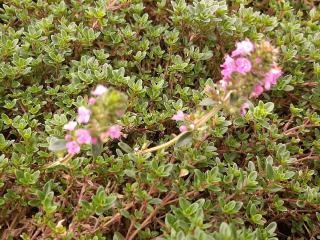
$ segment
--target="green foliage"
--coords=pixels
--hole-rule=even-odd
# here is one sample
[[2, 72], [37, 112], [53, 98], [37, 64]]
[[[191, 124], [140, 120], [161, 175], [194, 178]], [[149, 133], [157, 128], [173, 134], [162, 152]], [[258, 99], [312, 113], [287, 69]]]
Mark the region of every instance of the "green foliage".
[[106, 211], [111, 208], [117, 197], [113, 196], [107, 196], [105, 192], [104, 191], [103, 187], [100, 186], [97, 191], [96, 195], [92, 196], [92, 201], [90, 202], [83, 200], [81, 203], [81, 209], [80, 209], [78, 214], [80, 219], [85, 218], [93, 214], [101, 215]]
[[[250, 240], [319, 238], [320, 220], [320, 163], [320, 73], [319, 8], [316, 1], [274, 0], [266, 1], [186, 0], [94, 0], [7, 0], [0, 4], [0, 232], [1, 239], [102, 239], [207, 239], [222, 240], [237, 239]], [[200, 134], [188, 132], [176, 145], [154, 153], [136, 154], [135, 151], [158, 145], [171, 139], [180, 130], [171, 118], [179, 109], [191, 114], [201, 105], [205, 107], [215, 104], [205, 97], [205, 86], [221, 79], [220, 68], [224, 55], [232, 51], [235, 43], [246, 38], [258, 43], [266, 39], [279, 49], [279, 64], [285, 73], [272, 89], [250, 103], [250, 108], [244, 117], [232, 118], [219, 111]], [[101, 129], [108, 127], [105, 122], [123, 125], [124, 135], [120, 141], [97, 142], [91, 151], [84, 151], [65, 164], [45, 169], [46, 164], [57, 161], [65, 149], [63, 125], [76, 117], [75, 109], [87, 102], [91, 91], [98, 83], [113, 89], [93, 114], [99, 119], [95, 127]], [[120, 120], [113, 118], [115, 112], [125, 113]]]

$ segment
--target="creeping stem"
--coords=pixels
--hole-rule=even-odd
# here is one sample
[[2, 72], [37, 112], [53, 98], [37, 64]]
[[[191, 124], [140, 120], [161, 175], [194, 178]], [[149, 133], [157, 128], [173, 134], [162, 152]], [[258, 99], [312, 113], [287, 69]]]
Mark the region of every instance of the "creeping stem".
[[74, 155], [72, 154], [67, 154], [67, 155], [52, 163], [47, 164], [40, 168], [45, 169], [51, 168], [62, 164], [63, 164], [67, 163], [70, 159], [71, 160]]
[[[137, 151], [137, 154], [143, 154], [152, 152], [156, 151], [169, 147], [173, 145], [183, 136], [189, 132], [185, 132], [181, 133], [169, 141], [160, 145], [148, 149]], [[199, 128], [215, 115], [220, 109], [221, 108], [220, 105], [211, 110], [201, 118], [195, 123], [195, 129]]]
[[160, 145], [158, 145], [158, 146], [143, 150], [138, 151], [137, 153], [139, 154], [143, 154], [156, 151], [161, 149], [169, 147], [175, 144], [180, 138], [181, 137], [187, 133], [188, 132], [184, 132], [182, 133], [181, 133], [169, 141]]

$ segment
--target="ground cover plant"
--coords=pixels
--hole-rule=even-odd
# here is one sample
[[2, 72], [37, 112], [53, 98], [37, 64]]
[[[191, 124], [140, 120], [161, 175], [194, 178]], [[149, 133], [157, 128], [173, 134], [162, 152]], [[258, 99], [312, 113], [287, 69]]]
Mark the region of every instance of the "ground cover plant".
[[215, 240], [244, 239], [320, 239], [320, 234], [320, 41], [320, 9], [317, 1], [295, 0], [249, 1], [197, 0], [5, 0], [0, 5], [0, 235], [2, 239], [178, 239], [211, 239]]

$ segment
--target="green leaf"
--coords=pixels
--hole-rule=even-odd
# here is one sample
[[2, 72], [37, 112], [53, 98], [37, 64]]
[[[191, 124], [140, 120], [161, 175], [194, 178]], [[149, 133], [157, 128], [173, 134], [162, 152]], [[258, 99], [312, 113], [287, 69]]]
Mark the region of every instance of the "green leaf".
[[251, 218], [253, 222], [259, 225], [264, 225], [264, 224], [266, 221], [261, 214], [256, 214], [251, 217]]
[[227, 240], [227, 237], [231, 237], [231, 229], [230, 227], [227, 223], [223, 222], [222, 222], [221, 226], [220, 224], [219, 232], [224, 235]]
[[272, 111], [274, 108], [274, 103], [270, 102], [269, 102], [264, 105], [266, 109], [266, 110], [268, 113], [272, 112]]
[[103, 150], [103, 144], [99, 138], [98, 139], [96, 144], [92, 144], [92, 155], [95, 157], [99, 156], [99, 154], [100, 156]]
[[123, 142], [119, 142], [118, 145], [124, 152], [129, 153], [133, 152], [133, 150], [130, 146]]
[[177, 147], [181, 147], [186, 145], [190, 145], [192, 142], [192, 132], [187, 132], [179, 138], [175, 146]]
[[199, 104], [201, 106], [210, 106], [214, 105], [215, 102], [210, 98], [206, 98], [202, 100]]
[[50, 140], [48, 149], [51, 151], [56, 152], [64, 151], [66, 148], [66, 144], [67, 142], [63, 139], [59, 139], [55, 137], [52, 137]]
[[271, 164], [267, 163], [266, 170], [267, 175], [268, 179], [272, 180], [274, 177], [274, 173], [273, 168]]
[[276, 222], [272, 222], [266, 227], [266, 231], [270, 234], [273, 234], [275, 232], [277, 227], [277, 223]]
[[117, 232], [115, 232], [113, 238], [113, 240], [124, 240], [125, 238], [121, 233]]

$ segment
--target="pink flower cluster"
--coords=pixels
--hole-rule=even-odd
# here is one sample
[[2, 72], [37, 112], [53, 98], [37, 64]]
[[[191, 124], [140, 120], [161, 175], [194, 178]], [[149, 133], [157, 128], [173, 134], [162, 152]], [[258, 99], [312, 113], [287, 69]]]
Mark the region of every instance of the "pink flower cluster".
[[237, 72], [241, 74], [245, 74], [251, 71], [252, 67], [252, 63], [251, 62], [246, 56], [250, 54], [254, 49], [254, 47], [253, 43], [249, 40], [245, 40], [236, 44], [236, 49], [232, 52], [231, 56], [227, 55], [224, 62], [221, 66], [222, 68], [221, 73], [223, 77], [223, 78], [220, 82], [223, 88], [226, 89], [227, 85], [230, 80], [233, 73]]
[[96, 138], [92, 137], [89, 131], [85, 129], [79, 129], [75, 130], [75, 128], [77, 124], [76, 122], [71, 121], [65, 125], [64, 128], [65, 129], [71, 132], [65, 135], [65, 140], [67, 141], [66, 146], [67, 150], [69, 154], [76, 154], [80, 152], [80, 145], [85, 144], [90, 144], [94, 142]]
[[[70, 121], [64, 125], [63, 129], [69, 131], [65, 136], [65, 140], [67, 141], [66, 146], [68, 153], [73, 155], [80, 152], [80, 146], [83, 144], [97, 144], [97, 138], [92, 136], [89, 130], [82, 128], [76, 129], [78, 124], [85, 124], [89, 122], [91, 115], [91, 110], [83, 106], [78, 108], [78, 114], [76, 120], [78, 121]], [[120, 138], [122, 134], [121, 131], [121, 127], [118, 125], [113, 125], [105, 132], [100, 135], [100, 138], [103, 139], [106, 137], [110, 137], [111, 138], [116, 139]], [[91, 94], [97, 97], [103, 95], [107, 90], [107, 88], [99, 84]], [[88, 106], [96, 104], [96, 98], [91, 97], [88, 102]]]
[[251, 96], [255, 98], [261, 95], [262, 94], [264, 90], [270, 90], [271, 86], [276, 84], [280, 76], [281, 78], [282, 73], [281, 69], [280, 69], [277, 67], [272, 67], [265, 75], [263, 81], [255, 86], [251, 95]]
[[[236, 72], [241, 74], [245, 74], [249, 73], [252, 69], [252, 63], [249, 58], [251, 54], [255, 49], [255, 46], [250, 40], [246, 39], [246, 40], [236, 43], [236, 48], [231, 54], [231, 56], [227, 55], [224, 62], [221, 66], [222, 68], [221, 73], [223, 78], [220, 82], [221, 85], [225, 90], [231, 78], [232, 74]], [[266, 90], [270, 90], [271, 86], [276, 84], [278, 79], [282, 75], [282, 71], [275, 64], [266, 74], [265, 72], [262, 82], [256, 85], [253, 90], [251, 96], [255, 98], [262, 94]], [[256, 56], [255, 62], [260, 64], [261, 58]]]
[[[236, 43], [236, 48], [231, 54], [226, 56], [224, 62], [221, 66], [222, 68], [221, 73], [223, 77], [220, 83], [222, 88], [226, 90], [228, 85], [232, 78], [232, 73], [247, 74], [254, 71], [259, 73], [262, 78], [254, 87], [249, 97], [256, 98], [259, 96], [265, 91], [270, 90], [271, 86], [276, 84], [279, 77], [281, 77], [282, 73], [281, 69], [274, 63], [270, 66], [270, 70], [262, 73], [260, 69], [253, 69], [253, 67], [258, 68], [257, 64], [262, 64], [262, 60], [261, 56], [256, 56], [255, 51], [260, 46], [254, 45], [249, 39]], [[246, 102], [241, 108], [241, 114], [244, 115], [249, 106]], [[252, 64], [256, 64], [254, 67]]]
[[111, 126], [108, 130], [104, 132], [100, 135], [100, 139], [104, 139], [109, 137], [113, 139], [119, 139], [121, 136], [122, 135], [121, 130], [121, 126], [117, 125], [112, 125], [114, 126]]
[[172, 120], [179, 121], [183, 121], [185, 116], [184, 115], [183, 111], [179, 110], [174, 116], [173, 114]]
[[[183, 121], [185, 118], [185, 113], [184, 115], [183, 111], [179, 110], [174, 116], [173, 114], [172, 120], [179, 121]], [[181, 125], [179, 128], [179, 129], [181, 133], [186, 132], [188, 131], [188, 127], [185, 125]]]

